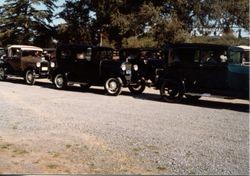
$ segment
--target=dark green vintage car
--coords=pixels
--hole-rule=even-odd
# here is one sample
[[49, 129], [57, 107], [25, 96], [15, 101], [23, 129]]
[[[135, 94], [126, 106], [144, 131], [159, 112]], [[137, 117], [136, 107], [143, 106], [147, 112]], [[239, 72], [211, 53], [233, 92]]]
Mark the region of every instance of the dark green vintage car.
[[158, 81], [158, 87], [160, 90], [161, 97], [168, 102], [179, 102], [185, 97], [193, 100], [198, 99], [202, 96], [212, 96], [234, 98], [249, 99], [249, 47], [247, 46], [231, 47], [222, 45], [204, 44], [178, 44], [174, 45], [167, 45], [165, 48], [165, 68]]

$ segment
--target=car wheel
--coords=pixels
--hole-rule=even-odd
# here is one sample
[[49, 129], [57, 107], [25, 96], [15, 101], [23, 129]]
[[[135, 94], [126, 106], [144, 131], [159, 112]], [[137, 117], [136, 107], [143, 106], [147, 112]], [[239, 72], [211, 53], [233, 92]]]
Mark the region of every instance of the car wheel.
[[6, 79], [6, 75], [5, 72], [4, 67], [0, 67], [0, 81], [4, 81]]
[[181, 83], [176, 81], [164, 81], [162, 85], [161, 86], [160, 91], [161, 97], [162, 97], [164, 101], [171, 103], [177, 103], [181, 101], [183, 97], [183, 89]]
[[186, 95], [184, 96], [188, 99], [186, 100], [195, 101], [201, 98], [201, 96], [194, 96], [190, 95]]
[[91, 86], [90, 84], [80, 84], [81, 90], [86, 91], [88, 91]]
[[31, 69], [30, 69], [26, 71], [25, 74], [24, 81], [25, 79], [26, 84], [30, 85], [34, 85], [35, 84], [35, 80], [34, 71]]
[[67, 82], [64, 75], [60, 73], [59, 73], [57, 74], [56, 74], [53, 80], [53, 82], [56, 88], [59, 89], [65, 89], [67, 84]]
[[116, 96], [120, 94], [122, 89], [122, 84], [118, 78], [110, 78], [106, 80], [104, 85], [105, 91], [106, 91], [108, 95], [112, 95]]
[[144, 92], [146, 85], [145, 87], [145, 83], [140, 83], [142, 84], [134, 85], [129, 85], [128, 88], [129, 89], [131, 93], [135, 94], [139, 94], [143, 93], [143, 90]]

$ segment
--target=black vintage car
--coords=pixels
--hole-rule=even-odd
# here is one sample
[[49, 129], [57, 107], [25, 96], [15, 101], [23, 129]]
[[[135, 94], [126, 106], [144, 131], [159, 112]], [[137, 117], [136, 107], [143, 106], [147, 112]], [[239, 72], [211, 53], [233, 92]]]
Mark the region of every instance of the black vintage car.
[[0, 59], [4, 59], [2, 58], [6, 55], [5, 50], [5, 49], [0, 47]]
[[143, 92], [145, 88], [145, 86], [154, 86], [155, 84], [157, 73], [156, 75], [157, 70], [163, 69], [163, 58], [161, 50], [156, 48], [124, 48], [119, 51], [119, 54], [120, 60], [127, 61], [133, 64], [139, 65], [138, 66], [138, 71], [136, 75], [138, 82], [138, 84], [129, 86], [129, 90], [133, 93], [139, 94]]
[[26, 83], [30, 85], [34, 85], [36, 77], [37, 78], [47, 78], [49, 75], [50, 69], [52, 69], [55, 65], [55, 63], [51, 62], [45, 60], [45, 58], [42, 54], [43, 51], [42, 48], [37, 47], [33, 46], [23, 45], [10, 45], [7, 49], [7, 55], [4, 56], [0, 61], [0, 81], [4, 80], [9, 76], [18, 76], [23, 77]]
[[193, 100], [198, 99], [202, 96], [207, 96], [230, 97], [248, 99], [249, 97], [249, 65], [243, 64], [244, 59], [241, 58], [240, 49], [229, 50], [228, 46], [208, 44], [178, 44], [174, 45], [166, 45], [165, 50], [166, 57], [165, 61], [166, 61], [165, 69], [158, 81], [158, 87], [160, 90], [161, 97], [168, 102], [180, 102], [184, 96], [189, 99]]
[[62, 89], [69, 85], [76, 84], [80, 84], [83, 90], [87, 90], [91, 85], [98, 86], [104, 86], [104, 87], [108, 95], [120, 95], [122, 87], [126, 87], [133, 84], [133, 73], [136, 72], [138, 66], [134, 65], [130, 63], [119, 60], [113, 59], [113, 49], [108, 47], [102, 47], [85, 45], [69, 44], [60, 44], [57, 48], [56, 59], [57, 57], [57, 68], [51, 73], [54, 85], [58, 89]]

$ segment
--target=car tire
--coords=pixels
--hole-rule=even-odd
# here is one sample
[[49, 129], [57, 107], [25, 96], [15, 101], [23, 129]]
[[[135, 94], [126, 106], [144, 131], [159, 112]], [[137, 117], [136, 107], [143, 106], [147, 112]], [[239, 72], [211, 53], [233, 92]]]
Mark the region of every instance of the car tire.
[[142, 94], [145, 89], [145, 86], [146, 88], [144, 81], [143, 83], [136, 85], [129, 85], [128, 88], [129, 89], [131, 93], [136, 94]]
[[25, 73], [24, 79], [26, 84], [30, 85], [34, 85], [35, 83], [35, 78], [34, 71], [32, 69], [28, 69]]
[[53, 81], [54, 85], [56, 89], [65, 89], [67, 87], [67, 83], [66, 79], [64, 75], [60, 73], [59, 73], [55, 75]]
[[122, 89], [122, 84], [120, 79], [118, 78], [110, 77], [112, 78], [108, 78], [105, 82], [104, 87], [107, 94], [110, 95], [116, 96], [120, 94]]
[[4, 67], [0, 67], [0, 81], [4, 81], [6, 78], [5, 70]]
[[163, 100], [170, 103], [178, 103], [183, 99], [183, 95], [184, 93], [182, 84], [178, 81], [167, 80], [169, 81], [164, 81], [162, 85], [161, 86], [160, 90], [160, 94]]
[[195, 96], [189, 95], [185, 95], [186, 99], [192, 101], [196, 101], [202, 97], [200, 96]]
[[91, 86], [90, 84], [80, 84], [81, 90], [84, 91], [88, 91]]

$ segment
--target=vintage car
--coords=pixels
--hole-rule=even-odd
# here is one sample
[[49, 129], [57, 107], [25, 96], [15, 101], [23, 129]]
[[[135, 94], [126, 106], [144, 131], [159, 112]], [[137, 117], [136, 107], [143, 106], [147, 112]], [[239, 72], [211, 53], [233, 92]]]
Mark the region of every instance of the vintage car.
[[134, 93], [139, 94], [143, 92], [145, 88], [145, 86], [150, 86], [148, 87], [154, 86], [156, 79], [156, 75], [157, 70], [163, 69], [163, 58], [161, 50], [156, 48], [124, 48], [119, 51], [119, 56], [120, 60], [126, 61], [138, 65], [138, 71], [136, 75], [137, 76], [138, 84], [136, 85], [132, 85], [128, 87], [131, 92]]
[[5, 50], [5, 49], [0, 47], [0, 59], [4, 59], [2, 58], [6, 55]]
[[138, 70], [138, 66], [122, 61], [113, 59], [113, 49], [108, 47], [104, 47], [92, 46], [81, 44], [60, 44], [57, 48], [56, 59], [57, 57], [57, 67], [51, 74], [53, 83], [57, 89], [61, 89], [65, 88], [69, 85], [80, 84], [83, 90], [87, 90], [91, 85], [98, 86], [104, 86], [106, 93], [110, 95], [118, 95], [121, 93], [122, 87], [126, 87], [133, 84], [133, 73]]
[[54, 67], [56, 65], [52, 62], [49, 62], [45, 60], [45, 59], [42, 55], [43, 50], [41, 48], [33, 46], [23, 45], [12, 45], [7, 48], [7, 55], [1, 60], [0, 65], [0, 80], [4, 80], [9, 76], [19, 76], [23, 77], [26, 83], [30, 85], [34, 85], [36, 77], [37, 78], [44, 78], [48, 77], [50, 69]]
[[43, 48], [43, 54], [46, 60], [51, 61], [53, 61], [55, 64], [56, 60], [56, 48]]
[[229, 48], [228, 46], [208, 44], [177, 44], [173, 45], [166, 45], [165, 50], [166, 57], [165, 58], [165, 68], [163, 73], [159, 77], [157, 86], [160, 90], [161, 97], [168, 102], [180, 102], [184, 96], [189, 99], [193, 100], [198, 99], [202, 96], [215, 96], [220, 97], [249, 99], [249, 47], [235, 47]]

